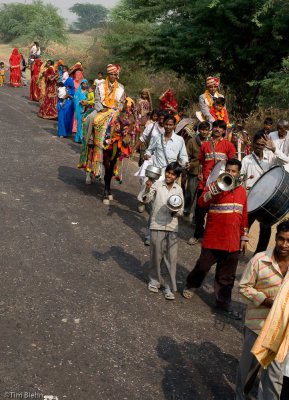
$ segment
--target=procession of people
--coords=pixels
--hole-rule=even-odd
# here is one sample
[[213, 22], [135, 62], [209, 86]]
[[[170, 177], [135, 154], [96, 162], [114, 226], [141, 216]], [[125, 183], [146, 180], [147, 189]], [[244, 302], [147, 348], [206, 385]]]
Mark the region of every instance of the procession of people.
[[[194, 116], [188, 116], [186, 108], [180, 107], [171, 88], [160, 95], [158, 107], [154, 107], [149, 88], [140, 88], [140, 97], [134, 100], [121, 83], [121, 66], [117, 64], [107, 64], [106, 75], [97, 71], [97, 79], [88, 80], [81, 62], [69, 67], [62, 61], [42, 60], [39, 43], [35, 42], [31, 48], [28, 63], [31, 74], [30, 87], [30, 100], [39, 103], [38, 117], [58, 121], [58, 138], [73, 138], [82, 150], [77, 168], [83, 169], [85, 185], [97, 184], [104, 175], [103, 205], [109, 205], [114, 200], [111, 183], [114, 178], [121, 183], [124, 159], [135, 157], [138, 163], [139, 169], [136, 175], [140, 182], [140, 189], [137, 195], [139, 213], [148, 212], [144, 244], [150, 247], [150, 265], [148, 271], [148, 290], [152, 293], [163, 291], [166, 300], [175, 300], [177, 267], [178, 219], [183, 216], [189, 219], [192, 233], [188, 241], [188, 251], [194, 251], [195, 246], [201, 246], [201, 254], [183, 286], [182, 293], [185, 300], [191, 300], [215, 263], [214, 293], [217, 312], [232, 320], [242, 320], [242, 315], [232, 307], [232, 295], [240, 253], [245, 254], [250, 236], [250, 228], [256, 219], [261, 226], [256, 252], [243, 273], [240, 283], [240, 293], [250, 302], [246, 313], [244, 346], [238, 369], [236, 388], [236, 399], [247, 399], [259, 372], [260, 376], [258, 400], [288, 399], [289, 341], [288, 273], [289, 265], [289, 220], [281, 221], [277, 227], [274, 249], [268, 249], [273, 224], [259, 219], [259, 214], [248, 211], [248, 195], [260, 179], [268, 177], [268, 185], [272, 185], [270, 171], [278, 166], [286, 178], [289, 167], [289, 123], [282, 119], [277, 122], [276, 131], [272, 131], [273, 121], [267, 117], [263, 127], [251, 136], [242, 131], [238, 132], [230, 122], [224, 96], [221, 92], [220, 77], [206, 77], [204, 93], [199, 96], [199, 109]], [[22, 56], [16, 47], [9, 58], [10, 79], [9, 86], [16, 88], [22, 86], [21, 70]], [[5, 65], [0, 63], [0, 87], [5, 83]], [[265, 337], [273, 337], [269, 347]], [[281, 318], [282, 330], [277, 327]], [[274, 325], [267, 322], [277, 319]], [[215, 177], [216, 169], [222, 167]], [[275, 308], [279, 318], [273, 312]]]

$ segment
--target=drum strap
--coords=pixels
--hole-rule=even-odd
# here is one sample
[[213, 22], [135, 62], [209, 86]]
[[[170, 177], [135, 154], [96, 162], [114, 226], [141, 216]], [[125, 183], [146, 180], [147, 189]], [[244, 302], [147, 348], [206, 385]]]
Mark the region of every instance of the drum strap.
[[161, 134], [161, 143], [165, 159], [165, 160], [168, 166], [168, 164], [169, 164], [166, 153], [163, 140], [163, 134]]
[[252, 156], [254, 159], [254, 160], [263, 172], [264, 172], [264, 170], [259, 160], [256, 156], [254, 152], [252, 152]]
[[215, 151], [214, 144], [211, 138], [209, 139], [210, 143], [210, 146], [213, 154], [214, 160], [214, 165], [215, 165], [217, 161], [216, 159], [216, 155]]

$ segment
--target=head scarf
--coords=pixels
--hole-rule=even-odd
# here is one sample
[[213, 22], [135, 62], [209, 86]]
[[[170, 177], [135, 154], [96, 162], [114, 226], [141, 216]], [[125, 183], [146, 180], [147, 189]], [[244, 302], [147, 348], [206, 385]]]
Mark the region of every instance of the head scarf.
[[119, 64], [108, 64], [107, 67], [107, 74], [117, 74], [117, 77], [119, 77], [119, 74], [121, 70], [121, 68]]
[[160, 101], [160, 109], [162, 110], [166, 110], [171, 111], [170, 107], [169, 106], [173, 107], [176, 111], [178, 107], [178, 104], [174, 97], [174, 96], [173, 92], [169, 89], [164, 96]]
[[81, 83], [81, 82], [84, 78], [83, 72], [79, 70], [77, 70], [74, 75], [74, 79], [73, 77], [75, 89], [76, 91], [79, 87]]
[[9, 59], [9, 63], [10, 62], [12, 66], [17, 65], [19, 65], [21, 61], [21, 55], [18, 50], [18, 48], [14, 48], [11, 55]]
[[88, 86], [88, 82], [87, 79], [82, 79], [76, 92], [75, 91], [74, 100], [75, 103], [79, 103], [82, 100], [86, 100], [87, 98], [87, 92], [83, 92], [82, 89], [81, 85], [82, 83], [86, 83]]
[[41, 65], [42, 67], [42, 62], [40, 58], [39, 58], [35, 59], [35, 60], [33, 64], [33, 76], [34, 74], [37, 78], [38, 76], [40, 71]]
[[206, 85], [207, 87], [211, 85], [214, 85], [219, 86], [220, 84], [220, 79], [218, 77], [214, 77], [211, 76], [207, 77], [206, 81]]

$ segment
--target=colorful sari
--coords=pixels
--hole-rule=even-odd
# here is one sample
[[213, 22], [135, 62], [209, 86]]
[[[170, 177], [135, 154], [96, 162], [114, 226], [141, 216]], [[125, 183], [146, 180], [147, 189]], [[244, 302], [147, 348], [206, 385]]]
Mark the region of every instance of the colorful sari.
[[33, 101], [38, 101], [40, 100], [41, 92], [39, 87], [37, 84], [38, 78], [40, 73], [41, 65], [42, 67], [42, 62], [40, 58], [36, 58], [31, 67], [31, 73], [30, 92], [30, 100]]
[[53, 66], [49, 66], [44, 75], [46, 88], [45, 91], [45, 95], [41, 104], [38, 116], [45, 119], [57, 119], [58, 114], [57, 111], [57, 99], [58, 101], [57, 94], [56, 85], [58, 77], [58, 73], [56, 73]]
[[[64, 103], [64, 105], [62, 99], [58, 99], [57, 107], [58, 113], [58, 136], [63, 137], [67, 137], [71, 135], [72, 131], [73, 120], [74, 112], [74, 103], [73, 99], [67, 98]], [[74, 87], [73, 79], [69, 77], [64, 83], [64, 85], [67, 89], [69, 95], [73, 97], [75, 92]]]
[[77, 128], [75, 138], [75, 142], [80, 143], [82, 142], [83, 134], [83, 125], [82, 123], [85, 106], [83, 106], [80, 102], [84, 100], [87, 100], [87, 90], [83, 90], [81, 86], [82, 82], [88, 84], [88, 81], [84, 78], [80, 83], [79, 87], [74, 96], [74, 100], [75, 118], [77, 122]]
[[18, 87], [22, 86], [21, 79], [21, 64], [22, 58], [17, 48], [14, 48], [11, 55], [9, 59], [10, 67], [10, 86], [17, 87]]
[[170, 90], [167, 90], [160, 100], [160, 110], [165, 110], [169, 112], [170, 113], [174, 113], [178, 111], [178, 104], [174, 97], [174, 96], [173, 92], [169, 89]]

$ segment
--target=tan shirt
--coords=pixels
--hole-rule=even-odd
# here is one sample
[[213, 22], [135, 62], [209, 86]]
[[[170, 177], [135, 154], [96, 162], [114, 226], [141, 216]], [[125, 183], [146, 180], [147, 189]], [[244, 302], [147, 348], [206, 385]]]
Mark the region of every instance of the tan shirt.
[[152, 230], [171, 231], [178, 232], [178, 216], [182, 215], [183, 211], [183, 208], [176, 213], [172, 217], [172, 213], [167, 206], [168, 198], [172, 195], [179, 195], [182, 199], [184, 205], [183, 193], [182, 188], [175, 182], [170, 190], [168, 188], [165, 181], [156, 181], [151, 187], [149, 192], [145, 193], [146, 187], [142, 189], [138, 196], [138, 200], [141, 202], [146, 203], [153, 201], [152, 208], [150, 228]]
[[248, 303], [245, 320], [245, 326], [258, 334], [260, 331], [271, 309], [261, 304], [267, 298], [274, 300], [284, 280], [289, 278], [288, 270], [285, 279], [283, 276], [278, 264], [275, 259], [273, 254], [273, 250], [268, 250], [265, 252], [257, 253], [250, 261], [244, 271], [240, 281], [240, 293], [249, 301]]

